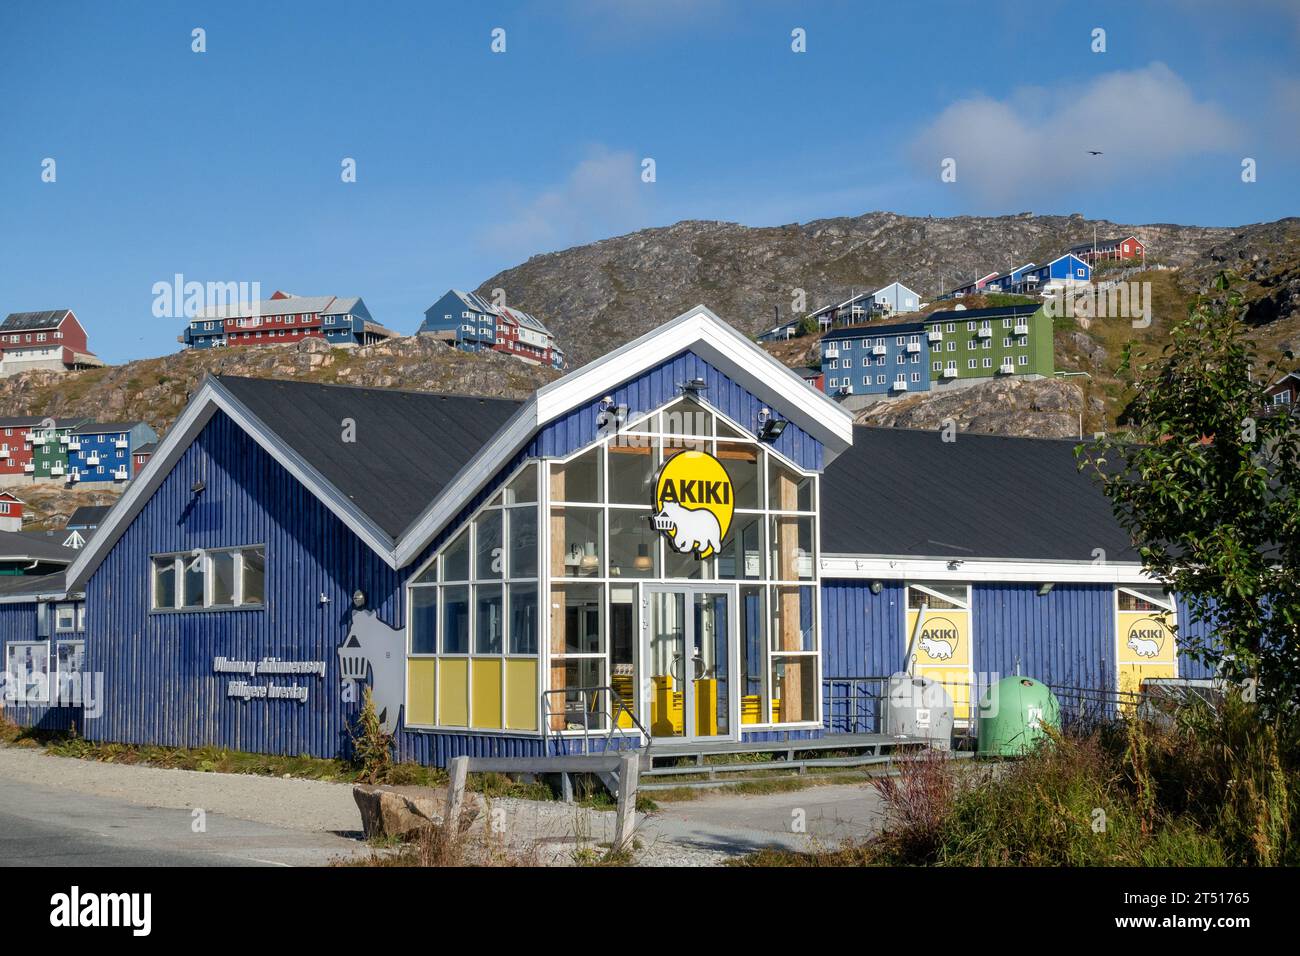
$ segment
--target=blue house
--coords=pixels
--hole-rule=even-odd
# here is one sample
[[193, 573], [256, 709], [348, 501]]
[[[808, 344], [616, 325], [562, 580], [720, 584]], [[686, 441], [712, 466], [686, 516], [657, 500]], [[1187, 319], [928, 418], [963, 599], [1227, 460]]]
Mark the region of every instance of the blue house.
[[332, 345], [345, 346], [373, 344], [383, 338], [390, 337], [392, 333], [376, 324], [364, 303], [359, 297], [336, 297], [320, 314], [322, 335]]
[[872, 293], [872, 298], [883, 311], [896, 314], [918, 311], [921, 303], [919, 294], [896, 281]]
[[[701, 306], [519, 401], [210, 376], [158, 446], [157, 461], [126, 490], [66, 573], [48, 585], [0, 583], [0, 641], [25, 703], [6, 701], [6, 713], [25, 724], [64, 719], [45, 688], [62, 673], [100, 674], [103, 697], [76, 722], [86, 739], [329, 757], [345, 754], [366, 686], [401, 759], [441, 765], [455, 755], [518, 757], [663, 743], [723, 742], [753, 749], [856, 729], [883, 734], [872, 694], [851, 689], [864, 677], [907, 669], [950, 686], [958, 722], [968, 723], [982, 680], [1016, 673], [1109, 696], [1149, 678], [1204, 676], [1174, 642], [1193, 630], [1183, 605], [1143, 572], [1139, 556], [1091, 477], [1077, 469], [1073, 442], [974, 435], [946, 444], [931, 430], [855, 427], [851, 415]], [[711, 505], [678, 494], [707, 486], [721, 495]], [[357, 442], [339, 442], [338, 421], [355, 419]], [[1134, 634], [1157, 649], [1135, 657]], [[84, 633], [75, 605], [85, 592]]]
[[433, 336], [451, 343], [464, 351], [479, 351], [491, 349], [496, 343], [498, 314], [496, 308], [475, 293], [451, 289], [425, 311], [425, 318], [416, 332]]
[[41, 575], [0, 577], [0, 702], [6, 717], [24, 727], [62, 731], [83, 727], [83, 704], [98, 699], [102, 681], [97, 691], [84, 675], [85, 639], [85, 605], [80, 594], [67, 594], [64, 570]]
[[1035, 267], [1036, 263], [1030, 262], [1007, 272], [1000, 273], [986, 284], [986, 291], [998, 291], [1006, 293], [1019, 293], [1025, 284], [1025, 275]]
[[143, 445], [157, 441], [157, 433], [146, 422], [86, 423], [73, 428], [69, 434], [67, 477], [69, 482], [85, 483], [92, 482], [118, 482], [131, 480], [135, 473], [133, 451]]
[[922, 322], [854, 329], [839, 329], [825, 336], [821, 341], [822, 369], [825, 379], [825, 390], [828, 395], [896, 395], [929, 390], [931, 381], [929, 351]]
[[1038, 266], [1024, 270], [1019, 281], [1013, 284], [1007, 291], [1025, 294], [1036, 294], [1048, 289], [1088, 283], [1091, 281], [1091, 268], [1089, 264], [1073, 254], [1067, 253], [1042, 266]]

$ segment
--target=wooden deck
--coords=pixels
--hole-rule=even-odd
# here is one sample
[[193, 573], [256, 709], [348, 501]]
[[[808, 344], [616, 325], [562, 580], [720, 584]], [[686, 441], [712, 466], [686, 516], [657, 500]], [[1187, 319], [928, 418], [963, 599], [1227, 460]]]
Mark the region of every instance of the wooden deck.
[[793, 760], [795, 752], [810, 753], [830, 751], [867, 751], [873, 756], [881, 756], [899, 748], [913, 749], [932, 745], [932, 741], [927, 738], [858, 733], [829, 735], [817, 738], [779, 741], [682, 741], [671, 738], [660, 738], [653, 740], [650, 746], [642, 751], [643, 760], [675, 759], [693, 756], [698, 764], [703, 764], [705, 757], [724, 755], [740, 755], [758, 753], [784, 754], [786, 760]]

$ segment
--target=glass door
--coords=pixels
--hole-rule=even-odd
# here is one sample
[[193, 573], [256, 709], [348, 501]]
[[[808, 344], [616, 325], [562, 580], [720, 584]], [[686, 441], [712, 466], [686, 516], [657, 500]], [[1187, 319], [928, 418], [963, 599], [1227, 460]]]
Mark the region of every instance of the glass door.
[[648, 624], [649, 723], [649, 731], [653, 737], [686, 737], [685, 715], [686, 711], [686, 591], [653, 590], [647, 593], [649, 607]]
[[728, 689], [730, 630], [729, 592], [695, 591], [692, 595], [692, 613], [689, 639], [694, 727], [694, 736], [707, 737], [726, 736], [730, 734], [730, 697]]
[[656, 737], [698, 738], [731, 735], [731, 634], [730, 591], [699, 588], [648, 588], [646, 592], [647, 614], [647, 661], [650, 733]]

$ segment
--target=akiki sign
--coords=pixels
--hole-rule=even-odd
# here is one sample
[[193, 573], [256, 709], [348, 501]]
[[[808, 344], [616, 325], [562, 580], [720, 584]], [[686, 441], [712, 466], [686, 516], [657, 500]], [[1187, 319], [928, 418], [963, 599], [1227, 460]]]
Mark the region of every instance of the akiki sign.
[[656, 513], [651, 518], [654, 527], [664, 534], [672, 548], [682, 554], [692, 553], [696, 559], [703, 560], [718, 552], [731, 524], [734, 508], [734, 489], [729, 475], [723, 465], [709, 453], [688, 450], [677, 453], [665, 462], [656, 483], [655, 498]]
[[[273, 675], [306, 675], [324, 678], [326, 665], [324, 661], [287, 661], [276, 658], [263, 657], [259, 660], [237, 660], [220, 656], [214, 659], [213, 672], [219, 674], [236, 674], [250, 677]], [[286, 684], [255, 684], [245, 680], [232, 680], [227, 684], [226, 697], [244, 700], [293, 700], [304, 704], [308, 697], [308, 686], [296, 683]]]

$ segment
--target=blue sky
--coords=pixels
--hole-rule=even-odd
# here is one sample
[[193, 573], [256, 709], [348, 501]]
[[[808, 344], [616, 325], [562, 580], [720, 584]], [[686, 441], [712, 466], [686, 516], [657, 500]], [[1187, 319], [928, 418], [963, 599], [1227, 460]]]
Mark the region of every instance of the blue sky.
[[[110, 363], [174, 350], [183, 320], [154, 318], [152, 285], [180, 273], [192, 281], [252, 281], [301, 294], [362, 295], [379, 322], [407, 333], [448, 286], [470, 287], [536, 253], [688, 218], [772, 225], [883, 209], [919, 215], [1079, 212], [1120, 221], [1231, 225], [1300, 214], [1300, 4], [1275, 0], [1126, 3], [786, 3], [732, 0], [537, 0], [518, 3], [25, 3], [0, 6], [0, 313], [70, 306], [89, 328], [92, 348]], [[1257, 182], [1241, 182], [1242, 158], [1257, 160]], [[942, 159], [956, 159], [957, 182], [940, 182]], [[206, 30], [207, 52], [191, 52], [193, 28]], [[793, 29], [806, 30], [807, 53], [791, 51]], [[491, 30], [505, 29], [506, 52], [491, 52]], [[341, 162], [356, 160], [357, 182], [341, 182]], [[655, 160], [655, 182], [641, 182], [642, 160]], [[56, 160], [56, 182], [40, 179], [45, 158]], [[1106, 52], [1091, 51], [1097, 27], [1105, 29]]]

